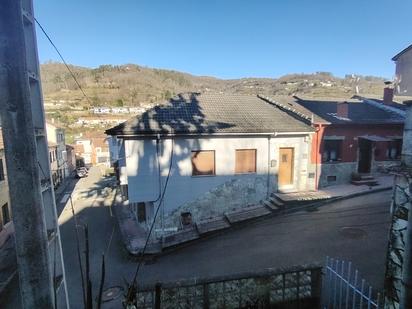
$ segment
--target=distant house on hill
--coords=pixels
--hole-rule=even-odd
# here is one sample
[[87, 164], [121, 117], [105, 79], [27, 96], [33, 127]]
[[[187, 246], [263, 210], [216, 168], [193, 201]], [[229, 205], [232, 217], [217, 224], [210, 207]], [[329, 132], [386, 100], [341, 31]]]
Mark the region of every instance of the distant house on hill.
[[399, 95], [412, 96], [412, 44], [411, 44], [396, 55], [392, 59], [396, 65], [396, 93]]
[[221, 215], [225, 212], [258, 203], [280, 189], [292, 191], [306, 191], [315, 189], [314, 174], [310, 162], [310, 141], [314, 131], [310, 124], [310, 118], [299, 119], [288, 114], [283, 108], [254, 96], [242, 95], [189, 93], [180, 95], [135, 117], [124, 123], [105, 131], [110, 137], [111, 153], [117, 156], [120, 175], [120, 183], [126, 199], [137, 208], [138, 221], [144, 226], [150, 222], [160, 199], [164, 195], [161, 213], [161, 231], [177, 229], [182, 224], [181, 217], [189, 212], [194, 222], [211, 217]]
[[[274, 97], [267, 99], [281, 107], [289, 108], [291, 114], [298, 116], [305, 115], [312, 118], [312, 124], [316, 131], [312, 141], [311, 162], [314, 166], [316, 182], [321, 187], [346, 183], [350, 182], [355, 173], [359, 179], [362, 175], [366, 182], [373, 182], [373, 175], [386, 167], [399, 163], [402, 145], [403, 127], [405, 117], [404, 106], [398, 103], [362, 98], [350, 100], [328, 99], [307, 99], [296, 97]], [[358, 179], [361, 184], [363, 180]]]

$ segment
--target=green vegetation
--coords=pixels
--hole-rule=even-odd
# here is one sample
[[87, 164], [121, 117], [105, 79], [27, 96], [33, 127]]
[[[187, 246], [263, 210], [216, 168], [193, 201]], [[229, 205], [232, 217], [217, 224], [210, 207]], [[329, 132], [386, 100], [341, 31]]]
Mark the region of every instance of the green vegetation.
[[[91, 107], [104, 106], [113, 106], [117, 107], [130, 106], [138, 106], [170, 99], [175, 94], [192, 91], [199, 92], [211, 91], [244, 94], [283, 95], [298, 95], [310, 97], [330, 97], [349, 98], [356, 93], [354, 88], [358, 85], [361, 95], [367, 95], [382, 96], [384, 79], [372, 76], [355, 76], [348, 74], [343, 78], [335, 77], [329, 72], [317, 72], [313, 74], [288, 74], [277, 79], [265, 78], [247, 78], [228, 80], [224, 80], [211, 77], [195, 76], [185, 73], [169, 70], [147, 68], [133, 64], [117, 65], [102, 65], [95, 69], [75, 66], [70, 66], [80, 84], [88, 97], [86, 100], [63, 64], [55, 62], [49, 62], [41, 65], [41, 76], [45, 102], [50, 102], [46, 109], [48, 118], [54, 118], [62, 126], [67, 128], [69, 134], [73, 134], [81, 130], [70, 127], [79, 117], [88, 115], [88, 111]], [[54, 108], [53, 104], [60, 105]]]

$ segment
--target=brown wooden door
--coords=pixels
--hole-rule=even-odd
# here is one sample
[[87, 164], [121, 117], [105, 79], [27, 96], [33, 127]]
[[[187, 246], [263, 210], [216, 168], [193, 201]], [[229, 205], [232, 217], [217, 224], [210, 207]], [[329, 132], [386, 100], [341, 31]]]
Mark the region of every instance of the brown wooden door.
[[294, 155], [294, 149], [292, 148], [280, 148], [279, 151], [279, 162], [278, 181], [280, 186], [285, 185], [291, 184], [293, 183]]

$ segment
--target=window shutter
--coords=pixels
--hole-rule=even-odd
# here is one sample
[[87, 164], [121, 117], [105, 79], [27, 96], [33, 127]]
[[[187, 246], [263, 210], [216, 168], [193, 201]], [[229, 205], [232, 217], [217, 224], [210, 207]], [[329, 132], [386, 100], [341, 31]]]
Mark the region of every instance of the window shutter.
[[215, 175], [215, 151], [192, 151], [192, 176], [209, 175]]
[[243, 149], [241, 150], [236, 150], [236, 152], [235, 173], [239, 174], [242, 173], [255, 173], [256, 171], [256, 149]]

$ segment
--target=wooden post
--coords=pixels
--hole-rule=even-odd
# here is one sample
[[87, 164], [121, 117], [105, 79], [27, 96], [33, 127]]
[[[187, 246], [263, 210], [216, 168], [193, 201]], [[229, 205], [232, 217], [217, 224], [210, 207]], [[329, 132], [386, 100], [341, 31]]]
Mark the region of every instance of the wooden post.
[[207, 284], [203, 284], [203, 309], [209, 309], [210, 305], [209, 292], [209, 285]]
[[161, 307], [161, 284], [159, 283], [157, 283], [155, 287], [155, 309], [160, 309]]
[[311, 271], [311, 296], [315, 301], [316, 307], [314, 308], [320, 308], [321, 304], [322, 290], [322, 269], [320, 266], [319, 268], [313, 269]]

